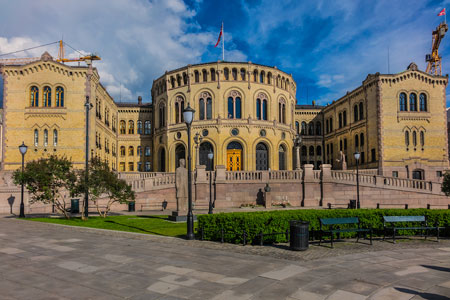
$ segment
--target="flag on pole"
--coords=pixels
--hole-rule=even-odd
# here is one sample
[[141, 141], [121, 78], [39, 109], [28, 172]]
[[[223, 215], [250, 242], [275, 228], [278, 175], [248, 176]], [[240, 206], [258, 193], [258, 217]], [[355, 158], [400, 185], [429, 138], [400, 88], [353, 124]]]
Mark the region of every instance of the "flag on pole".
[[446, 15], [446, 12], [444, 7], [437, 16], [441, 16]]
[[221, 39], [223, 32], [223, 22], [222, 25], [219, 35], [217, 42], [214, 47], [217, 47], [221, 40]]

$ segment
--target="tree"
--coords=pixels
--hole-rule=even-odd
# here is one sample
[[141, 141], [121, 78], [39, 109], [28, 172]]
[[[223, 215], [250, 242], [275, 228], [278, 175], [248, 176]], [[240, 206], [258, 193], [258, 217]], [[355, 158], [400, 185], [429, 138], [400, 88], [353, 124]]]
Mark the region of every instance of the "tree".
[[30, 204], [38, 202], [54, 205], [55, 209], [68, 219], [71, 217], [68, 213], [65, 198], [68, 193], [72, 196], [76, 186], [77, 176], [72, 167], [72, 162], [65, 157], [58, 157], [54, 154], [47, 158], [43, 158], [33, 161], [27, 163], [22, 174], [21, 169], [16, 170], [13, 174], [14, 183], [19, 185], [23, 183], [28, 191], [31, 195]]
[[446, 196], [450, 196], [450, 172], [445, 172], [441, 188], [442, 192], [445, 193]]
[[[130, 185], [127, 184], [126, 181], [118, 178], [116, 173], [110, 170], [108, 164], [97, 158], [92, 158], [89, 165], [88, 183], [87, 181], [90, 199], [95, 205], [100, 216], [106, 217], [114, 203], [124, 204], [135, 200], [135, 194]], [[77, 194], [83, 194], [86, 188], [85, 174], [85, 170], [81, 170], [78, 175], [78, 180], [76, 186]], [[99, 198], [102, 196], [107, 196], [106, 206], [103, 212], [101, 211]]]

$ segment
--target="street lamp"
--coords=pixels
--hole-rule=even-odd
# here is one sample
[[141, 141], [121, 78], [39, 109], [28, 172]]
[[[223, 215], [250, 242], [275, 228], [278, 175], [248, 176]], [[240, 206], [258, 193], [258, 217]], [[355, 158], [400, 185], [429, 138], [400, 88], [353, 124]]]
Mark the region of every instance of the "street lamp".
[[89, 111], [91, 107], [90, 101], [89, 100], [89, 96], [86, 96], [85, 109], [86, 118], [85, 139], [85, 191], [84, 210], [84, 214], [85, 218], [88, 218], [89, 214], [88, 210], [89, 208], [89, 203], [88, 205], [89, 197], [89, 189], [88, 185], [89, 175], [89, 125]]
[[212, 187], [213, 165], [213, 159], [214, 155], [212, 151], [210, 149], [210, 152], [208, 154], [208, 158], [210, 162], [211, 167], [209, 179], [209, 190], [210, 194], [209, 201], [209, 209], [208, 214], [213, 214], [212, 194]]
[[357, 174], [356, 172], [357, 189], [357, 207], [359, 210], [360, 206], [359, 188], [359, 164], [360, 154], [358, 151], [354, 153], [354, 155], [356, 162], [356, 166]]
[[302, 137], [297, 133], [293, 139], [294, 146], [296, 150], [296, 164], [295, 169], [298, 170], [300, 169], [300, 154], [299, 149], [302, 141]]
[[24, 184], [23, 180], [24, 168], [24, 157], [27, 151], [27, 147], [28, 148], [22, 141], [22, 145], [19, 146], [19, 150], [22, 155], [22, 173], [21, 192], [21, 197], [20, 212], [19, 217], [21, 218], [25, 218], [24, 207]]
[[187, 240], [191, 240], [195, 238], [193, 231], [194, 224], [193, 220], [192, 203], [192, 188], [191, 179], [192, 181], [191, 174], [191, 126], [194, 116], [195, 110], [191, 108], [189, 104], [183, 113], [184, 121], [187, 126], [188, 150], [188, 154], [187, 158], [188, 162], [188, 203], [187, 226]]
[[199, 148], [201, 143], [204, 137], [197, 132], [194, 136], [194, 138], [193, 138], [196, 145], [196, 166], [200, 165], [199, 158]]

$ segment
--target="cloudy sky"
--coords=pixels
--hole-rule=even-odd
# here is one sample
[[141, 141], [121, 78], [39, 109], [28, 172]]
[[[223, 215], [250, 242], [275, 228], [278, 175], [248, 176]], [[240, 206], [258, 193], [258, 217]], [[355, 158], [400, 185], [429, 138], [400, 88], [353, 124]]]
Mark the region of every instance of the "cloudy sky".
[[[190, 64], [221, 60], [221, 49], [214, 47], [223, 20], [225, 29], [225, 59], [231, 61], [248, 61], [277, 67], [293, 75], [298, 85], [297, 99], [300, 104], [316, 100], [321, 104], [329, 103], [360, 85], [368, 73], [388, 73], [388, 51], [390, 73], [402, 72], [412, 60], [417, 63], [421, 71], [426, 69], [424, 58], [431, 48], [431, 31], [444, 19], [436, 14], [444, 7], [450, 8], [450, 0], [382, 0], [372, 1], [342, 0], [338, 1], [314, 0], [307, 1], [257, 0], [75, 0], [0, 0], [0, 55], [11, 52], [64, 39], [68, 44], [84, 53], [98, 53], [103, 59], [95, 64], [100, 73], [102, 82], [116, 101], [133, 101], [142, 94], [144, 101], [150, 101], [151, 82], [168, 70]], [[450, 33], [441, 45], [440, 53], [443, 57], [443, 74], [450, 73]], [[17, 57], [34, 57], [46, 50], [57, 57], [58, 47], [54, 45], [13, 55]], [[77, 57], [77, 53], [66, 47], [66, 56]], [[446, 104], [450, 107], [450, 96]]]

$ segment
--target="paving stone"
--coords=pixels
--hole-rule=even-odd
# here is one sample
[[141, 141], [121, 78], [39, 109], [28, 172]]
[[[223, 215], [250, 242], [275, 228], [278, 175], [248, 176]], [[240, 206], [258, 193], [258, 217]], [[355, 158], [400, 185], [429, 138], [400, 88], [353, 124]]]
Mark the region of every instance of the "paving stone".
[[160, 281], [153, 284], [148, 287], [147, 290], [158, 293], [162, 294], [166, 294], [180, 287], [179, 285], [172, 284], [165, 282]]
[[368, 299], [375, 300], [408, 300], [412, 298], [416, 295], [419, 294], [407, 288], [401, 287], [389, 287], [383, 289], [376, 293]]
[[10, 254], [16, 254], [26, 252], [20, 249], [16, 248], [6, 247], [8, 248], [1, 248], [0, 251], [1, 253]]
[[401, 276], [413, 274], [418, 273], [422, 273], [429, 272], [429, 269], [426, 268], [421, 266], [412, 266], [397, 272], [395, 272], [395, 275]]
[[157, 271], [159, 271], [171, 273], [179, 275], [184, 275], [194, 271], [193, 269], [183, 268], [172, 266], [167, 265], [169, 266], [164, 266], [157, 269]]
[[327, 299], [328, 300], [340, 300], [344, 299], [347, 300], [362, 300], [366, 299], [366, 296], [359, 294], [354, 293], [341, 290], [337, 290], [337, 291], [330, 295]]
[[341, 286], [340, 289], [343, 290], [350, 292], [367, 296], [371, 294], [375, 291], [381, 287], [378, 285], [360, 281], [361, 280], [352, 280], [348, 282], [348, 283]]
[[160, 280], [166, 282], [183, 286], [190, 287], [201, 281], [193, 278], [188, 278], [184, 276], [174, 275], [169, 275], [161, 278], [160, 279]]
[[248, 281], [249, 279], [244, 278], [232, 277], [225, 277], [215, 282], [227, 285], [237, 285], [242, 284]]
[[57, 265], [59, 267], [70, 270], [75, 271], [82, 273], [91, 273], [96, 271], [100, 269], [99, 268], [94, 266], [85, 265], [85, 264], [73, 261], [64, 261], [66, 262], [62, 262]]
[[234, 291], [230, 290], [228, 290], [219, 294], [212, 298], [212, 300], [231, 300], [229, 299], [238, 300], [246, 300], [251, 298], [252, 296], [252, 294], [239, 294]]
[[290, 265], [283, 268], [283, 269], [267, 272], [260, 275], [259, 276], [277, 280], [283, 280], [303, 272], [307, 271], [309, 269], [294, 265]]
[[438, 285], [442, 287], [449, 288], [450, 290], [450, 281], [445, 282]]
[[326, 296], [319, 294], [318, 294], [311, 292], [305, 291], [300, 289], [294, 293], [290, 295], [291, 298], [301, 300], [324, 300]]
[[103, 258], [109, 261], [119, 263], [125, 263], [129, 262], [133, 260], [133, 258], [125, 256], [119, 255], [110, 254], [106, 254]]
[[190, 276], [201, 280], [213, 282], [217, 282], [220, 280], [224, 279], [225, 277], [224, 275], [215, 273], [207, 272], [195, 271], [188, 274]]

